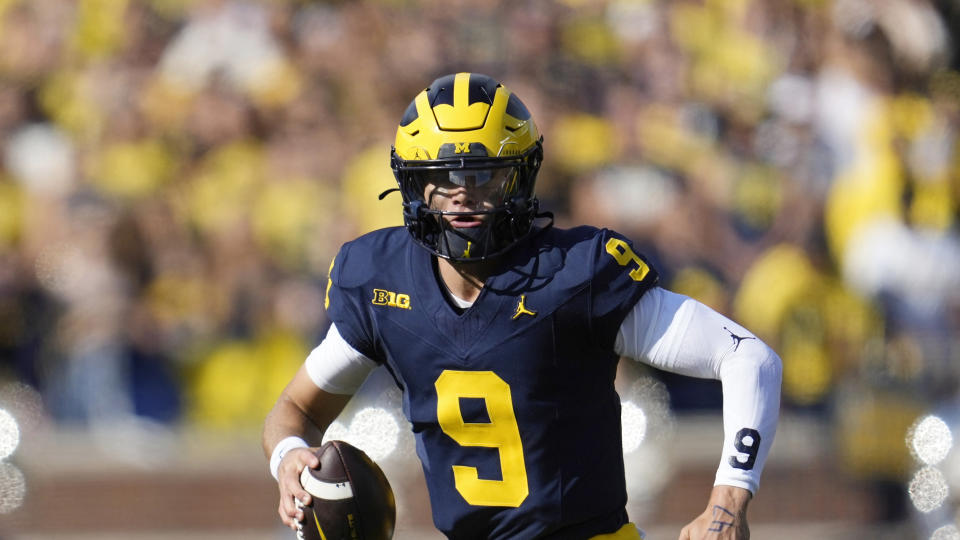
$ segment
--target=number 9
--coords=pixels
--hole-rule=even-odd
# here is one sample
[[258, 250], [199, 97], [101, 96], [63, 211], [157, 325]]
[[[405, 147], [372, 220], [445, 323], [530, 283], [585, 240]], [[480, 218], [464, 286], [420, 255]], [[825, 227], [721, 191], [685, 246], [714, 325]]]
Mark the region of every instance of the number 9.
[[[453, 465], [455, 487], [469, 504], [477, 506], [495, 506], [518, 507], [528, 495], [529, 491], [522, 446], [509, 385], [492, 371], [460, 371], [444, 370], [435, 382], [437, 393], [437, 415], [441, 430], [462, 446], [485, 447], [498, 449], [501, 464], [502, 480], [479, 479], [477, 467]], [[479, 398], [484, 399], [490, 423], [465, 422], [460, 407], [460, 398]]]
[[747, 470], [753, 469], [759, 450], [761, 438], [757, 430], [749, 428], [743, 428], [736, 434], [734, 446], [739, 453], [748, 455], [745, 461], [741, 461], [740, 455], [730, 456], [728, 461], [731, 466], [738, 469]]
[[620, 266], [625, 266], [631, 262], [635, 263], [638, 266], [629, 273], [630, 277], [635, 281], [642, 281], [650, 271], [649, 266], [633, 251], [628, 243], [618, 238], [613, 237], [608, 240], [605, 246], [606, 251], [615, 259]]

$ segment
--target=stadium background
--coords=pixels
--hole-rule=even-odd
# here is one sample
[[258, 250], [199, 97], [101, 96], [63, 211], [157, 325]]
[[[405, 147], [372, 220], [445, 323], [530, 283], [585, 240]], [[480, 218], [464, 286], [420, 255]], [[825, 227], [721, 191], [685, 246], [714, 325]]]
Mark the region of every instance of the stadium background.
[[[276, 518], [276, 491], [259, 448], [259, 425], [277, 394], [328, 326], [322, 308], [328, 264], [341, 243], [362, 232], [399, 222], [399, 196], [375, 197], [394, 184], [387, 158], [396, 124], [411, 97], [440, 74], [462, 70], [488, 73], [522, 96], [543, 131], [546, 157], [537, 191], [560, 225], [587, 223], [612, 227], [630, 236], [662, 272], [664, 284], [734, 317], [773, 345], [784, 359], [783, 418], [758, 497], [750, 507], [754, 538], [956, 538], [960, 459], [950, 432], [960, 426], [957, 385], [960, 374], [960, 145], [959, 1], [953, 0], [632, 0], [496, 1], [0, 0], [0, 505], [0, 537], [7, 539], [291, 538]], [[718, 457], [720, 389], [716, 383], [668, 376], [629, 362], [621, 372], [632, 517], [657, 538], [670, 538], [704, 506]], [[432, 538], [423, 489], [391, 384], [380, 374], [369, 381], [335, 429], [378, 458], [394, 484], [400, 509], [399, 538]]]

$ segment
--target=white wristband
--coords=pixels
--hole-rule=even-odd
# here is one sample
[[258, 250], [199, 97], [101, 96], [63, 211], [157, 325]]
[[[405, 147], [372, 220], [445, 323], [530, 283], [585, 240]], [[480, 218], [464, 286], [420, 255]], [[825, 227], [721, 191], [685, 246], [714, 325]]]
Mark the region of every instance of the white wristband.
[[270, 470], [273, 477], [278, 480], [278, 470], [283, 457], [289, 451], [296, 448], [305, 448], [309, 447], [308, 443], [300, 437], [294, 436], [288, 436], [280, 441], [273, 449], [270, 461]]

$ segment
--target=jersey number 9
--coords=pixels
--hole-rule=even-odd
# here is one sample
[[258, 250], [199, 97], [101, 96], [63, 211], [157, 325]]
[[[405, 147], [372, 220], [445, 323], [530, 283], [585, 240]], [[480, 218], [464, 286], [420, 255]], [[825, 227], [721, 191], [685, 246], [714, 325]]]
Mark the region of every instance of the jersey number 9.
[[[502, 480], [480, 479], [476, 466], [452, 465], [456, 489], [470, 505], [517, 507], [524, 501], [529, 492], [522, 445], [509, 385], [492, 371], [462, 371], [444, 370], [435, 382], [438, 399], [437, 406], [437, 417], [442, 430], [461, 446], [495, 448], [499, 453], [502, 475]], [[479, 398], [484, 400], [490, 422], [465, 422], [460, 405], [460, 398]]]
[[606, 250], [617, 262], [621, 266], [625, 266], [632, 263], [637, 267], [630, 271], [629, 276], [635, 281], [641, 282], [646, 277], [650, 270], [647, 264], [635, 253], [627, 242], [615, 237], [611, 237], [604, 246]]

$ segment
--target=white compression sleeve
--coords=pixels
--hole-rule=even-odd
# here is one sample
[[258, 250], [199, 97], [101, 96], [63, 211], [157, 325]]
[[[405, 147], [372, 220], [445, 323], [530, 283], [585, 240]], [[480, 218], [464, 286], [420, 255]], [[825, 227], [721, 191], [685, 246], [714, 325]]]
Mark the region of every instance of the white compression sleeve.
[[326, 336], [322, 341], [308, 356], [305, 362], [306, 370], [311, 379], [320, 389], [333, 394], [353, 395], [369, 374], [377, 365], [374, 361], [359, 352], [343, 339], [335, 325], [331, 324]]
[[733, 321], [691, 298], [656, 287], [646, 293], [624, 320], [616, 340], [616, 350], [619, 354], [646, 362], [661, 369], [694, 377], [719, 379], [722, 383], [724, 436], [723, 453], [714, 484], [739, 486], [756, 493], [762, 471], [774, 437], [778, 420], [782, 371], [780, 359], [773, 350], [751, 333]]

